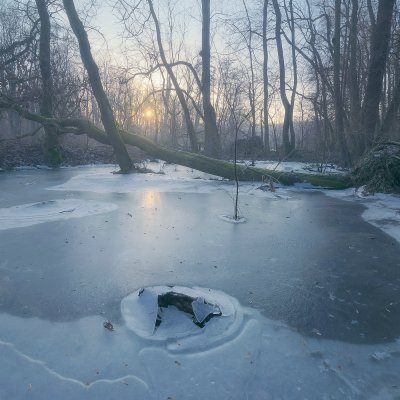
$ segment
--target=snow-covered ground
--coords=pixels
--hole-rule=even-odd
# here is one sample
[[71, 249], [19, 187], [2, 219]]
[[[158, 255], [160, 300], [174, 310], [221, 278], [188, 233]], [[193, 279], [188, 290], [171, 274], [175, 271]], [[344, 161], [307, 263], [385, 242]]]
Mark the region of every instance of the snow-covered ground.
[[[270, 319], [254, 308], [245, 307], [235, 298], [221, 291], [204, 288], [174, 288], [182, 293], [201, 298], [220, 307], [223, 316], [211, 319], [203, 329], [193, 324], [188, 314], [172, 308], [166, 311], [159, 329], [152, 330], [156, 309], [154, 293], [159, 293], [160, 288], [146, 288], [142, 299], [138, 289], [120, 300], [122, 319], [113, 322], [114, 330], [104, 329], [104, 316], [95, 314], [67, 321], [54, 321], [36, 317], [23, 318], [4, 312], [0, 314], [0, 399], [60, 399], [144, 399], [239, 399], [262, 400], [289, 399], [395, 399], [400, 397], [400, 340], [378, 344], [358, 344], [325, 339], [317, 329], [312, 336], [305, 336], [285, 323]], [[55, 183], [46, 188], [48, 194], [63, 197], [58, 199], [27, 202], [20, 198], [18, 204], [0, 208], [0, 229], [19, 239], [19, 234], [40, 224], [53, 224], [71, 219], [84, 221], [92, 216], [116, 217], [120, 210], [111, 195], [151, 194], [144, 206], [156, 211], [155, 193], [177, 193], [207, 195], [223, 194], [228, 200], [234, 196], [234, 184], [181, 166], [148, 163], [147, 167], [164, 174], [112, 175], [113, 167], [105, 166], [76, 168], [68, 181]], [[366, 198], [350, 190], [324, 193], [365, 205], [364, 219], [400, 241], [400, 198], [393, 195], [378, 195]], [[260, 191], [257, 183], [241, 183], [240, 188], [240, 201], [245, 203], [250, 197], [283, 203], [294, 197], [305, 188], [277, 188], [275, 192]], [[7, 284], [15, 278], [10, 271], [15, 267], [0, 258], [0, 272], [7, 271], [0, 279]], [[233, 226], [230, 233], [234, 242], [243, 226]], [[98, 201], [82, 197], [82, 193], [93, 193]], [[65, 280], [70, 279], [67, 271], [61, 271]], [[114, 235], [119, 225], [115, 225], [109, 236]], [[121, 258], [124, 254], [115, 254], [115, 260]], [[288, 162], [281, 166], [287, 172]], [[133, 264], [132, 253], [127, 256]], [[71, 266], [71, 274], [77, 273]], [[163, 246], [155, 241], [154, 246]]]
[[[264, 168], [284, 172], [295, 172], [313, 174], [321, 173], [332, 174], [344, 174], [348, 170], [340, 168], [336, 165], [332, 164], [321, 163], [319, 164], [315, 163], [311, 163], [288, 161], [284, 161], [280, 162], [276, 161], [260, 161], [255, 161], [255, 166], [260, 168]], [[239, 163], [250, 166], [252, 162], [246, 161], [239, 161]]]

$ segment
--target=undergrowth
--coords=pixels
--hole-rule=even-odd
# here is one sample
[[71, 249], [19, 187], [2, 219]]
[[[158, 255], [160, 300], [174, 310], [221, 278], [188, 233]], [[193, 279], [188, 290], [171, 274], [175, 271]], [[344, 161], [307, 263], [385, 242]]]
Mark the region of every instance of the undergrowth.
[[364, 186], [364, 192], [371, 194], [378, 192], [389, 193], [400, 192], [400, 143], [394, 142], [386, 142], [378, 145], [368, 152], [358, 163], [351, 173], [351, 177], [355, 186], [359, 187]]

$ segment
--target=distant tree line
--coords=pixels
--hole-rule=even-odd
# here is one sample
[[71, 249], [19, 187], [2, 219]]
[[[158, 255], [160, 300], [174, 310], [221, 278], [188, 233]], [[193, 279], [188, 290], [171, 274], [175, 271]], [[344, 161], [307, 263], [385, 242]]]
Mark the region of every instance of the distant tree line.
[[[192, 16], [184, 12], [184, 6], [177, 0], [159, 0], [113, 1], [113, 10], [120, 23], [122, 49], [94, 35], [92, 24], [99, 5], [92, 3], [82, 10], [76, 10], [73, 0], [4, 0], [0, 7], [0, 138], [42, 134], [45, 152], [50, 166], [62, 163], [59, 140], [60, 126], [43, 120], [27, 124], [20, 109], [51, 119], [85, 119], [106, 131], [123, 173], [134, 168], [118, 130], [135, 132], [172, 149], [182, 149], [216, 158], [231, 158], [236, 137], [242, 153], [252, 159], [271, 156], [288, 157], [304, 151], [321, 161], [338, 161], [350, 167], [378, 141], [399, 139], [400, 107], [400, 14], [396, 0], [238, 0], [228, 3], [202, 0], [199, 7], [193, 2]], [[197, 18], [198, 30], [189, 28]]]

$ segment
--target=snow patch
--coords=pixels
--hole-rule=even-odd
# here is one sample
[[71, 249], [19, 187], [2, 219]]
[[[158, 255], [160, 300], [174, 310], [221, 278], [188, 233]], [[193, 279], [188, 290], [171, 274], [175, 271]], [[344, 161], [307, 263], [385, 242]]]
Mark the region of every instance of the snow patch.
[[24, 204], [7, 208], [0, 208], [0, 230], [25, 227], [43, 223], [74, 218], [79, 218], [92, 215], [114, 211], [118, 208], [116, 204], [89, 200], [67, 199], [58, 199], [56, 200], [51, 200], [34, 203]]

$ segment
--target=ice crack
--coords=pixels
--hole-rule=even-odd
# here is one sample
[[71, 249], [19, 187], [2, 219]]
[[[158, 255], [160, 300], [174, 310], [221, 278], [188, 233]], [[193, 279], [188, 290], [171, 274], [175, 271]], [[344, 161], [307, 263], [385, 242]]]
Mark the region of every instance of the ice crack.
[[131, 379], [144, 386], [149, 391], [149, 385], [143, 380], [137, 376], [130, 374], [120, 377], [113, 379], [108, 379], [104, 378], [89, 382], [86, 383], [74, 378], [69, 377], [61, 374], [48, 367], [44, 361], [37, 359], [33, 358], [18, 350], [13, 343], [2, 341], [0, 339], [0, 346], [6, 347], [10, 348], [13, 352], [23, 359], [32, 364], [35, 364], [39, 366], [51, 375], [62, 381], [74, 384], [86, 389], [89, 389], [94, 386], [101, 383], [110, 384], [115, 384], [119, 383], [126, 384], [126, 380]]

